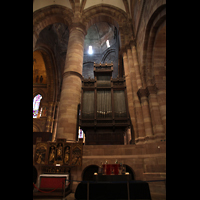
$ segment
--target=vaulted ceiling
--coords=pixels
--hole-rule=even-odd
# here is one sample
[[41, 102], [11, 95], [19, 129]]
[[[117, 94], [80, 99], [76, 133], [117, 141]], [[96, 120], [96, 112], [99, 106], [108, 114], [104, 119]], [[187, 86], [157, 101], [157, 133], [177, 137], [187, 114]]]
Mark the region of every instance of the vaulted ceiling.
[[33, 12], [39, 9], [53, 4], [62, 5], [69, 8], [73, 10], [75, 9], [75, 3], [80, 2], [80, 10], [83, 10], [95, 5], [102, 4], [114, 5], [116, 7], [121, 9], [129, 14], [131, 9], [131, 0], [34, 0], [33, 3]]
[[109, 24], [106, 22], [100, 22], [94, 24], [88, 29], [87, 34], [85, 37], [84, 44], [84, 54], [87, 54], [89, 46], [91, 45], [93, 48], [93, 52], [97, 54], [100, 54], [104, 52], [107, 48], [106, 41], [109, 40], [109, 43], [111, 47], [115, 42], [114, 37], [114, 33], [115, 29], [114, 25]]
[[[87, 31], [87, 35], [85, 36], [84, 47], [84, 55], [88, 55], [89, 46], [92, 46], [93, 52], [92, 56], [90, 56], [89, 62], [102, 62], [102, 58], [106, 62], [114, 62], [114, 76], [117, 76], [118, 72], [118, 66], [116, 56], [118, 57], [118, 42], [119, 42], [116, 38], [116, 29], [114, 25], [106, 22], [99, 22], [91, 25]], [[50, 25], [45, 28], [40, 32], [39, 37], [37, 41], [36, 46], [44, 46], [49, 48], [53, 53], [55, 57], [55, 61], [61, 75], [64, 67], [67, 50], [68, 41], [69, 35], [68, 27], [61, 23], [56, 23]], [[141, 1], [139, 0], [78, 0], [33, 0], [33, 12], [45, 7], [52, 5], [61, 5], [71, 9], [75, 14], [75, 10], [78, 6], [80, 12], [82, 12], [93, 6], [104, 4], [111, 5], [126, 12], [129, 18], [133, 16], [132, 12], [135, 1]], [[107, 39], [109, 40], [110, 48], [110, 52], [106, 44]], [[89, 61], [87, 57], [84, 61], [85, 62]]]

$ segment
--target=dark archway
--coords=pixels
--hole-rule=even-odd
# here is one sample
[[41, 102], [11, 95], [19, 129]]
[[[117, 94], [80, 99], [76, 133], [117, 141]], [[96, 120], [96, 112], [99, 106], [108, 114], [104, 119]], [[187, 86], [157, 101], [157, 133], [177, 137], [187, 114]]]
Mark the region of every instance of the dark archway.
[[[37, 170], [33, 165], [33, 183], [36, 184], [37, 180], [37, 174], [38, 176]], [[34, 185], [33, 188], [34, 190]]]
[[93, 181], [93, 178], [94, 172], [98, 172], [98, 166], [96, 165], [91, 165], [87, 167], [83, 170], [82, 179], [84, 181]]
[[126, 167], [126, 172], [130, 172], [129, 173], [131, 176], [131, 180], [135, 180], [135, 176], [133, 171], [131, 167], [127, 165], [125, 165]]

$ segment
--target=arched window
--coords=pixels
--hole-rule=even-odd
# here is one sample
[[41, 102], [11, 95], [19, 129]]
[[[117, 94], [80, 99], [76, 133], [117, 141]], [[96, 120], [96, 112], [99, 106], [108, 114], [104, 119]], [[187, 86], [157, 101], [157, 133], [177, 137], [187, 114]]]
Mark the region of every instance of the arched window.
[[33, 118], [37, 118], [38, 116], [38, 114], [41, 98], [42, 100], [42, 96], [39, 94], [35, 96], [33, 100]]

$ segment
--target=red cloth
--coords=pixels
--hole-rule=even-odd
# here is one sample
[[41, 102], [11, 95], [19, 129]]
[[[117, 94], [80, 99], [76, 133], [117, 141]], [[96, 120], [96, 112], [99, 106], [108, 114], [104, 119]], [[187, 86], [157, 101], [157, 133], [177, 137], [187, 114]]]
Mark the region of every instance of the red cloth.
[[63, 183], [65, 182], [65, 178], [63, 177], [41, 177], [40, 185], [40, 189], [43, 188], [47, 189], [46, 188], [50, 189], [55, 188], [63, 188]]
[[120, 164], [103, 164], [103, 169], [105, 174], [107, 175], [111, 175], [112, 171], [113, 171], [115, 175], [118, 175], [119, 171], [119, 168]]

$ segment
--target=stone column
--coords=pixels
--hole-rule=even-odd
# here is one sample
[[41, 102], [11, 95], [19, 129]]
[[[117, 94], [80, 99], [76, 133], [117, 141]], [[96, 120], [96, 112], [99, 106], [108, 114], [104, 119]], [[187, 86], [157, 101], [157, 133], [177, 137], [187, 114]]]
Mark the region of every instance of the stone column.
[[69, 37], [68, 46], [63, 77], [62, 89], [61, 94], [59, 109], [58, 121], [57, 132], [57, 138], [65, 138], [68, 140], [76, 141], [77, 111], [77, 107], [80, 102], [81, 92], [82, 81], [81, 83], [82, 75], [83, 54], [84, 48], [84, 39], [86, 34], [85, 27], [80, 23], [73, 23], [69, 28], [70, 32]]
[[142, 86], [142, 84], [141, 77], [139, 67], [137, 55], [135, 43], [135, 41], [131, 41], [130, 44], [131, 47], [133, 60], [136, 77], [136, 80], [138, 88], [139, 90]]
[[142, 110], [139, 99], [137, 95], [138, 87], [136, 80], [136, 76], [135, 69], [133, 64], [133, 60], [131, 50], [129, 46], [127, 46], [128, 66], [129, 64], [130, 76], [132, 85], [133, 93], [133, 104], [134, 104], [137, 127], [138, 135], [137, 134], [136, 142], [140, 142], [140, 143], [145, 141], [145, 132], [143, 119], [143, 115]]
[[[131, 120], [131, 122], [133, 126], [133, 134], [134, 132], [136, 136], [137, 134], [137, 128], [136, 124], [135, 113], [133, 103], [132, 84], [131, 86], [130, 74], [128, 64], [127, 56], [126, 52], [123, 52], [123, 59], [124, 69], [126, 80], [127, 95], [128, 103], [129, 112]], [[134, 137], [135, 136], [132, 136], [132, 140]]]
[[52, 127], [52, 120], [53, 106], [53, 102], [49, 102], [48, 105], [48, 109], [47, 118], [46, 127], [45, 131], [47, 132], [51, 132], [52, 130], [51, 131]]
[[159, 139], [163, 139], [165, 135], [164, 133], [164, 129], [162, 123], [160, 112], [159, 106], [157, 98], [157, 89], [155, 85], [150, 85], [152, 86], [147, 86], [148, 98], [149, 102], [149, 106], [151, 115], [153, 130], [155, 137], [155, 138]]
[[138, 95], [140, 99], [141, 104], [143, 113], [144, 124], [146, 136], [146, 141], [150, 140], [150, 141], [154, 139], [152, 127], [151, 116], [150, 117], [149, 105], [147, 96], [148, 94], [147, 89], [139, 89], [138, 91]]

